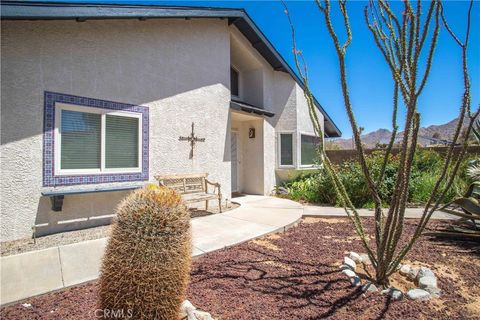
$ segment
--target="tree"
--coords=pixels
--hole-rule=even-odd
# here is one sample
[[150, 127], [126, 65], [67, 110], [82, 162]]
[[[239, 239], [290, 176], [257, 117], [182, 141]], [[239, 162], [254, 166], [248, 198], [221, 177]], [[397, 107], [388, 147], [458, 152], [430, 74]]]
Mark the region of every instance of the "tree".
[[432, 136], [433, 139], [440, 139], [441, 137], [440, 133], [436, 132], [434, 132]]
[[[385, 151], [383, 164], [379, 174], [375, 176], [369, 171], [361, 138], [361, 128], [357, 124], [350, 97], [346, 63], [347, 50], [353, 38], [348, 13], [346, 0], [340, 0], [338, 4], [342, 17], [346, 39], [342, 42], [337, 35], [337, 31], [331, 20], [331, 4], [329, 0], [316, 0], [315, 2], [322, 15], [329, 34], [335, 48], [339, 64], [341, 88], [346, 112], [353, 132], [353, 141], [359, 162], [375, 207], [375, 231], [374, 238], [375, 246], [371, 246], [358, 212], [352, 203], [343, 184], [321, 145], [317, 150], [317, 155], [332, 181], [338, 197], [362, 242], [375, 270], [375, 279], [378, 284], [385, 287], [389, 286], [389, 277], [397, 268], [399, 264], [421, 235], [434, 211], [438, 208], [451, 185], [466, 151], [468, 140], [463, 139], [461, 152], [454, 154], [453, 147], [459, 138], [464, 120], [468, 119], [466, 137], [470, 134], [474, 120], [480, 112], [480, 106], [475, 112], [471, 112], [470, 87], [467, 60], [467, 53], [470, 28], [470, 18], [473, 4], [471, 0], [468, 11], [466, 36], [462, 43], [447, 24], [442, 4], [439, 0], [430, 1], [424, 17], [422, 13], [422, 2], [418, 0], [414, 6], [407, 0], [403, 1], [403, 12], [397, 14], [386, 0], [369, 1], [364, 11], [365, 21], [376, 45], [389, 69], [393, 80], [393, 90], [392, 135]], [[417, 107], [419, 98], [428, 80], [442, 22], [445, 28], [461, 49], [464, 89], [458, 122], [453, 139], [445, 158], [443, 167], [414, 233], [402, 247], [399, 243], [403, 230], [410, 177], [413, 159], [416, 150], [421, 116]], [[404, 134], [399, 144], [400, 154], [400, 163], [393, 194], [388, 210], [383, 210], [379, 190], [398, 130], [397, 118], [400, 95], [406, 110]], [[304, 91], [316, 135], [322, 137], [324, 133], [315, 111], [315, 105], [308, 81], [308, 71], [301, 51], [297, 50], [294, 25], [284, 3], [292, 34], [293, 51], [297, 70], [306, 87]]]

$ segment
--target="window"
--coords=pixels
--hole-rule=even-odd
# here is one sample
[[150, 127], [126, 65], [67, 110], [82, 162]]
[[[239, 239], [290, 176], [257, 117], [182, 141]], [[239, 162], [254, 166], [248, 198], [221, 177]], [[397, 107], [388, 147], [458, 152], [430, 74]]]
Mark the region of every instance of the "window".
[[232, 67], [230, 68], [230, 72], [231, 80], [230, 78], [231, 91], [231, 95], [234, 96], [239, 96], [239, 72], [235, 69]]
[[317, 151], [316, 153], [319, 143], [319, 138], [314, 136], [305, 135], [301, 135], [301, 165], [312, 165], [315, 163], [317, 156]]
[[280, 134], [280, 166], [293, 166], [293, 134], [289, 133], [284, 133]]
[[134, 113], [96, 108], [61, 104], [57, 106], [57, 138], [60, 143], [56, 144], [56, 174], [66, 174], [128, 172], [140, 172], [141, 116]]

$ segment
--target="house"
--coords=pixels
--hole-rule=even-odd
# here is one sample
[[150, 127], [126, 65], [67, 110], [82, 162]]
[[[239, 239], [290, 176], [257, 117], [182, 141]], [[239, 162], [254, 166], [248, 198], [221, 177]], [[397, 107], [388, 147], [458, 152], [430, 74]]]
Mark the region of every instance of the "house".
[[[264, 195], [271, 193], [272, 189], [289, 171], [312, 168], [315, 140], [301, 81], [245, 12], [240, 9], [126, 5], [80, 4], [4, 1], [1, 5], [2, 24], [1, 67], [1, 241], [32, 236], [32, 227], [37, 235], [109, 223], [115, 207], [129, 190], [154, 180], [154, 175], [193, 172], [208, 172], [210, 180], [221, 183], [223, 197], [230, 199], [232, 192]], [[337, 138], [341, 133], [324, 109], [317, 103], [319, 117], [324, 125], [326, 135]], [[199, 138], [192, 151], [190, 144], [178, 137], [191, 135]]]

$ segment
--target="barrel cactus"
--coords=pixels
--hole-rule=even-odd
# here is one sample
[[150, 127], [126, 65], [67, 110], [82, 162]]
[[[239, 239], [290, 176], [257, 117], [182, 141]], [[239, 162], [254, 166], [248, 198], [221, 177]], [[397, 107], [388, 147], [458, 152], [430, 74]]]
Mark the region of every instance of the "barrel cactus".
[[99, 304], [105, 318], [129, 317], [135, 319], [177, 319], [182, 301], [185, 299], [191, 264], [191, 239], [189, 213], [177, 192], [167, 188], [150, 185], [145, 188], [137, 190], [132, 193], [121, 202], [117, 209], [117, 219], [113, 226], [111, 236], [107, 246], [103, 262], [99, 284]]

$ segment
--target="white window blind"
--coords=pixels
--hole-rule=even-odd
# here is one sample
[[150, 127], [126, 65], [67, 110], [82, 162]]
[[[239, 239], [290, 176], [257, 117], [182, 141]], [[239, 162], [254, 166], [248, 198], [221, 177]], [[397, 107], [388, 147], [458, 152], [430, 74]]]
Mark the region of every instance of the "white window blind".
[[105, 142], [105, 168], [134, 168], [138, 167], [139, 137], [138, 138], [139, 128], [139, 122], [138, 118], [127, 117], [111, 115], [106, 115]]
[[72, 111], [68, 110], [62, 110], [61, 117], [61, 169], [96, 169], [100, 168], [101, 162], [101, 114], [96, 114]]
[[57, 115], [57, 125], [60, 141], [55, 144], [57, 174], [79, 174], [109, 172], [136, 172], [140, 170], [141, 164], [140, 149], [142, 117], [134, 113], [117, 111], [113, 112], [105, 112], [100, 109], [76, 106], [58, 106]]

